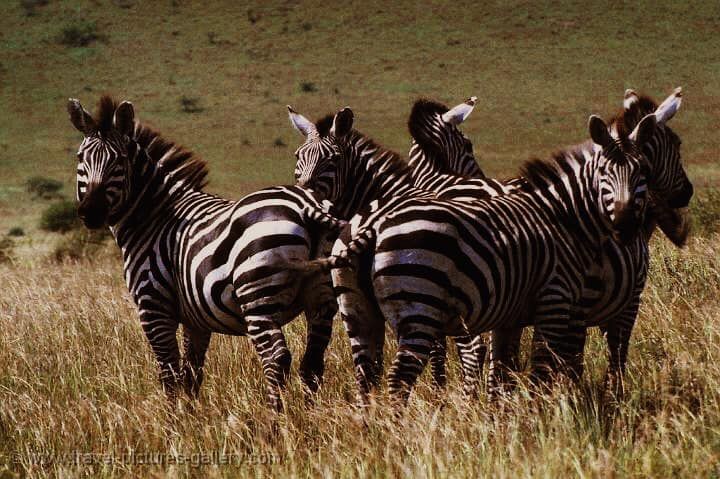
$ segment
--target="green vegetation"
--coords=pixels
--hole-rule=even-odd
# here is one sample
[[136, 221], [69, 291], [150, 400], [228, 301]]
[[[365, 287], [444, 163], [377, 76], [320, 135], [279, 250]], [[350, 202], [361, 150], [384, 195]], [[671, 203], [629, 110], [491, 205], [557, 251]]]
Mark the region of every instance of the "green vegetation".
[[77, 212], [77, 204], [73, 201], [65, 200], [61, 200], [50, 205], [47, 209], [43, 211], [40, 221], [40, 228], [45, 231], [58, 232], [63, 233], [81, 227]]
[[693, 223], [693, 233], [701, 235], [710, 235], [716, 232], [720, 229], [720, 191], [716, 188], [709, 188], [696, 195], [691, 205], [690, 211]]
[[21, 227], [16, 226], [9, 229], [7, 234], [10, 236], [18, 237], [26, 235], [25, 234], [25, 230]]
[[56, 198], [60, 196], [60, 191], [63, 187], [63, 183], [55, 179], [38, 176], [33, 176], [26, 181], [26, 190], [34, 196], [34, 197], [46, 199]]
[[61, 34], [58, 41], [63, 45], [70, 47], [86, 47], [93, 43], [102, 39], [101, 35], [99, 34], [95, 23], [91, 22], [80, 22], [66, 26], [61, 30]]
[[[197, 476], [448, 476], [717, 477], [720, 452], [720, 306], [719, 252], [720, 188], [718, 117], [720, 82], [720, 12], [713, 2], [640, 1], [608, 4], [572, 0], [541, 5], [536, 2], [367, 2], [329, 7], [327, 1], [290, 2], [172, 1], [19, 0], [0, 4], [0, 232], [17, 226], [26, 236], [0, 239], [0, 279], [0, 477], [29, 476]], [[456, 361], [450, 365], [450, 397], [439, 400], [425, 377], [403, 419], [389, 413], [384, 395], [366, 414], [355, 409], [349, 346], [339, 323], [327, 359], [326, 381], [315, 404], [306, 404], [294, 370], [284, 416], [277, 417], [264, 407], [261, 368], [247, 338], [214, 338], [208, 357], [207, 379], [200, 402], [170, 411], [159, 389], [151, 354], [126, 291], [117, 249], [77, 225], [74, 204], [59, 201], [51, 215], [42, 199], [61, 194], [54, 178], [72, 192], [80, 134], [69, 124], [65, 106], [68, 97], [78, 97], [89, 110], [104, 91], [133, 102], [140, 119], [208, 159], [211, 192], [234, 198], [268, 185], [292, 182], [295, 146], [302, 140], [289, 126], [285, 103], [313, 119], [347, 105], [354, 109], [357, 128], [400, 153], [408, 150], [407, 117], [412, 102], [422, 95], [451, 104], [476, 94], [481, 104], [463, 127], [486, 173], [500, 177], [513, 174], [522, 160], [585, 139], [588, 114], [609, 116], [621, 107], [623, 91], [631, 87], [660, 99], [681, 85], [686, 99], [672, 126], [683, 139], [683, 156], [698, 192], [691, 206], [696, 235], [682, 251], [659, 239], [653, 242], [652, 272], [629, 355], [628, 394], [613, 418], [598, 404], [605, 360], [602, 338], [594, 331], [587, 348], [587, 374], [581, 389], [532, 398], [526, 388], [494, 405], [483, 394], [476, 403], [461, 397]], [[47, 454], [96, 453], [119, 457], [126, 452], [235, 453], [247, 460], [242, 466], [196, 469], [188, 466], [37, 464]], [[305, 327], [299, 321], [287, 328], [294, 357], [301, 355]], [[47, 220], [66, 235], [36, 229]], [[31, 177], [44, 180], [39, 190], [25, 183]]]

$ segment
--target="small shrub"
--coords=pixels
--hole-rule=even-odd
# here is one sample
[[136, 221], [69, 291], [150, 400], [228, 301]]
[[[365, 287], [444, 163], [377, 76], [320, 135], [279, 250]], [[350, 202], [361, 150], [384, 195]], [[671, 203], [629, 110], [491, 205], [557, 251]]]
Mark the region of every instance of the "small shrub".
[[89, 230], [84, 228], [72, 232], [58, 240], [53, 251], [53, 258], [57, 261], [62, 261], [66, 259], [73, 259], [90, 258], [97, 255], [98, 251], [103, 247], [106, 239], [110, 237], [109, 231], [104, 228], [96, 230]]
[[80, 221], [77, 215], [77, 210], [75, 202], [67, 200], [64, 200], [51, 204], [42, 214], [40, 222], [40, 228], [47, 231], [59, 232], [63, 233], [77, 228], [81, 226]]
[[81, 22], [64, 27], [61, 32], [59, 42], [64, 45], [70, 47], [86, 47], [93, 43], [102, 39], [94, 22]]
[[720, 190], [716, 189], [708, 189], [700, 194], [696, 194], [691, 201], [690, 210], [690, 215], [692, 219], [692, 230], [695, 234], [702, 235], [710, 235], [720, 230]]
[[273, 145], [276, 147], [285, 147], [287, 146], [285, 142], [280, 138], [279, 137], [275, 139]]
[[25, 235], [23, 228], [19, 227], [15, 226], [17, 227], [12, 227], [8, 232], [8, 236], [15, 237], [20, 237]]
[[37, 11], [35, 10], [40, 7], [46, 6], [49, 2], [49, 0], [21, 0], [20, 4], [24, 11], [26, 16], [30, 17], [36, 15]]
[[11, 238], [7, 237], [2, 237], [4, 238], [0, 238], [0, 263], [10, 262], [13, 258], [13, 254], [14, 242]]
[[312, 82], [302, 82], [300, 85], [300, 89], [302, 92], [309, 93], [315, 92], [318, 90], [317, 89], [316, 85]]
[[192, 98], [184, 96], [180, 98], [180, 104], [181, 108], [184, 113], [198, 113], [203, 111], [203, 108], [199, 106], [199, 98]]
[[52, 199], [60, 196], [60, 191], [63, 186], [62, 182], [57, 180], [40, 176], [33, 176], [26, 181], [26, 190], [37, 198]]

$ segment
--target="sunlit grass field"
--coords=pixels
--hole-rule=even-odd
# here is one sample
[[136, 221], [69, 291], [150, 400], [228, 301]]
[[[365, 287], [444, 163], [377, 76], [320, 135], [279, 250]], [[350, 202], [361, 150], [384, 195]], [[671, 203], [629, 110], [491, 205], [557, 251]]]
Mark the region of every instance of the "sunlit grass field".
[[[452, 361], [448, 396], [438, 394], [424, 377], [403, 417], [395, 418], [382, 394], [369, 412], [355, 410], [349, 346], [339, 323], [327, 358], [326, 381], [314, 403], [306, 402], [295, 369], [286, 398], [287, 413], [279, 417], [265, 408], [259, 362], [247, 338], [215, 337], [208, 355], [208, 369], [200, 400], [170, 410], [156, 381], [155, 366], [124, 285], [117, 249], [109, 243], [84, 260], [57, 263], [49, 257], [61, 235], [38, 229], [40, 214], [53, 201], [33, 198], [24, 185], [35, 174], [61, 181], [66, 198], [74, 196], [75, 152], [82, 137], [67, 121], [66, 98], [78, 97], [89, 110], [103, 91], [132, 101], [141, 120], [201, 154], [209, 163], [212, 192], [235, 198], [261, 187], [292, 181], [293, 152], [301, 139], [287, 121], [286, 104], [313, 118], [349, 105], [354, 110], [356, 128], [403, 154], [410, 144], [405, 123], [413, 100], [424, 95], [452, 105], [477, 94], [480, 104], [463, 126], [487, 175], [511, 176], [523, 160], [585, 139], [588, 114], [610, 116], [621, 107], [624, 89], [634, 88], [661, 100], [677, 86], [684, 87], [683, 107], [671, 123], [683, 141], [683, 158], [701, 197], [719, 184], [717, 154], [720, 149], [720, 7], [710, 2], [641, 1], [632, 3], [442, 2], [263, 2], [91, 0], [0, 1], [0, 239], [14, 227], [26, 233], [14, 239], [14, 260], [0, 267], [0, 477], [56, 475], [228, 476], [449, 476], [720, 477], [720, 336], [718, 297], [720, 293], [720, 237], [702, 227], [681, 252], [659, 237], [654, 241], [652, 271], [630, 353], [627, 396], [612, 413], [600, 403], [605, 348], [594, 331], [586, 351], [587, 373], [580, 389], [558, 388], [550, 395], [535, 397], [525, 388], [494, 405], [484, 395], [472, 402], [461, 396], [456, 361]], [[287, 327], [294, 358], [302, 354], [303, 323]], [[143, 454], [166, 454], [166, 465], [138, 465]], [[211, 455], [241, 464], [195, 467]]]

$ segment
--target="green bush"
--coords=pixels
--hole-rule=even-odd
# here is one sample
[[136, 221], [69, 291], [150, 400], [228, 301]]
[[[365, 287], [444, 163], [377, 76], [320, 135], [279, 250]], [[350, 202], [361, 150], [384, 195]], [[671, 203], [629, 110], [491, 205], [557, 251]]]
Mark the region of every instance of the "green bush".
[[40, 7], [46, 6], [49, 2], [49, 0], [21, 0], [20, 4], [24, 11], [26, 16], [30, 17], [36, 15], [36, 9]]
[[199, 104], [199, 98], [193, 98], [182, 96], [180, 99], [180, 104], [182, 112], [187, 113], [201, 113], [204, 109]]
[[720, 190], [716, 189], [708, 189], [699, 194], [696, 194], [691, 202], [690, 209], [690, 215], [692, 219], [692, 230], [694, 234], [703, 235], [710, 235], [720, 230]]
[[54, 179], [40, 176], [33, 176], [26, 181], [26, 190], [36, 197], [47, 199], [60, 197], [60, 191], [63, 186], [62, 182]]
[[60, 43], [66, 46], [73, 47], [87, 47], [92, 43], [102, 39], [100, 35], [98, 34], [96, 24], [93, 22], [79, 22], [65, 27], [62, 29], [59, 40]]
[[52, 204], [42, 213], [40, 224], [40, 228], [47, 231], [58, 232], [63, 233], [80, 227], [81, 225], [77, 212], [77, 208], [75, 202], [67, 200], [62, 200]]
[[8, 236], [20, 237], [25, 235], [24, 229], [16, 226], [9, 229], [8, 234]]

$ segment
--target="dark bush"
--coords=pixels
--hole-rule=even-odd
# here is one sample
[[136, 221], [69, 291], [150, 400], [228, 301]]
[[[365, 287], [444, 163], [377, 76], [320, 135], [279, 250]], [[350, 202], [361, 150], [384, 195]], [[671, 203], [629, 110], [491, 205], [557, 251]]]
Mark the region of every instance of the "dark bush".
[[283, 139], [278, 137], [278, 138], [275, 139], [273, 145], [276, 147], [285, 147], [287, 146]]
[[65, 46], [74, 47], [86, 47], [93, 43], [102, 39], [101, 35], [97, 32], [97, 28], [95, 22], [81, 22], [64, 27], [61, 32], [59, 42]]
[[26, 235], [23, 229], [24, 228], [19, 227], [15, 226], [17, 227], [12, 227], [8, 232], [8, 236], [14, 237], [18, 237]]
[[29, 16], [33, 16], [37, 13], [36, 10], [37, 8], [45, 6], [49, 3], [49, 0], [21, 0], [20, 4], [24, 11], [26, 16], [31, 17]]
[[300, 89], [302, 92], [309, 93], [315, 92], [318, 90], [317, 89], [316, 85], [312, 82], [302, 82], [300, 85]]
[[56, 198], [60, 196], [60, 191], [63, 186], [62, 182], [54, 179], [40, 176], [33, 176], [26, 181], [26, 190], [35, 196], [35, 197], [47, 199]]
[[184, 113], [198, 113], [203, 111], [204, 109], [199, 106], [199, 98], [192, 98], [184, 96], [180, 98], [180, 104], [181, 108]]
[[40, 228], [47, 231], [59, 232], [63, 233], [80, 227], [81, 223], [77, 215], [77, 208], [75, 202], [66, 200], [62, 200], [52, 204], [42, 213], [40, 224]]

